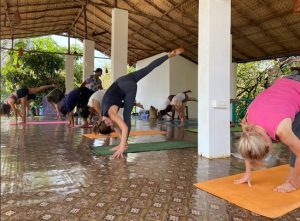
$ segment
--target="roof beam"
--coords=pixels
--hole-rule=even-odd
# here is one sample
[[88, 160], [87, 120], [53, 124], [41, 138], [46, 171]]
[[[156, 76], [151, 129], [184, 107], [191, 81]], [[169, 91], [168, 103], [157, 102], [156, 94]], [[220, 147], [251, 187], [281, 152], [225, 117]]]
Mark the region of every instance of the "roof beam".
[[[63, 11], [76, 9], [80, 9], [80, 6], [63, 6], [62, 8], [58, 8], [42, 9], [31, 11], [25, 12], [21, 12], [20, 10], [20, 14], [37, 13], [44, 13], [56, 11]], [[4, 15], [4, 13], [1, 13], [1, 15]]]
[[[144, 26], [140, 29], [134, 33], [132, 34], [131, 34], [130, 38], [133, 38], [138, 32], [142, 32], [144, 30], [149, 28], [152, 24], [156, 23], [159, 19], [155, 19], [153, 20], [145, 26]], [[161, 16], [161, 18], [167, 15], [171, 12], [178, 8], [187, 1], [185, 0], [182, 1], [178, 4], [173, 6], [172, 8], [167, 11], [164, 12]]]
[[[94, 39], [92, 35], [88, 35], [88, 39], [92, 39], [96, 42], [101, 44], [105, 44], [109, 46], [108, 49], [107, 47], [104, 53], [107, 53], [105, 52], [110, 51], [110, 47], [111, 43], [110, 42], [110, 38], [109, 40], [108, 38], [109, 42], [102, 42], [96, 39]], [[81, 26], [78, 26], [78, 30], [83, 33], [84, 33], [84, 30], [79, 27]], [[82, 25], [84, 28], [84, 24], [82, 24], [79, 20], [78, 24]], [[145, 52], [144, 50], [143, 52]]]
[[237, 29], [232, 27], [231, 30], [231, 31], [233, 35], [233, 37], [237, 35], [242, 36], [243, 40], [244, 40], [248, 43], [253, 46], [261, 53], [265, 56], [269, 55], [267, 51], [264, 49], [260, 47], [251, 40], [246, 36], [242, 33], [237, 31]]
[[69, 31], [74, 27], [82, 14], [85, 8], [84, 7], [83, 5], [81, 8], [81, 9], [77, 15], [74, 21], [71, 26], [70, 25]]
[[9, 12], [7, 0], [4, 0], [4, 8], [6, 19], [8, 19], [9, 23], [10, 30], [11, 34], [11, 39], [13, 39], [13, 26], [12, 21], [10, 17]]
[[[51, 22], [55, 22], [58, 17], [59, 19], [59, 21], [66, 20], [70, 20], [70, 18], [73, 22], [74, 20], [74, 19], [69, 17], [74, 17], [78, 14], [67, 14], [69, 15], [59, 16], [61, 15], [57, 16], [53, 15], [45, 16], [36, 17], [28, 18], [28, 17], [25, 19], [21, 19], [26, 21], [28, 22], [24, 24], [22, 24], [22, 26], [31, 24], [32, 25], [34, 24], [43, 22], [42, 18], [43, 19], [46, 20], [50, 20]], [[31, 21], [34, 21], [34, 23], [27, 23], [30, 22]]]
[[[288, 48], [284, 45], [277, 41], [277, 39], [275, 39], [272, 35], [265, 31], [263, 27], [260, 26], [262, 25], [255, 20], [248, 17], [251, 15], [249, 13], [244, 11], [240, 12], [236, 7], [232, 5], [232, 8], [236, 10], [236, 13], [238, 13], [240, 17], [241, 17], [246, 20], [250, 21], [250, 23], [254, 26], [259, 28], [264, 35], [270, 39], [275, 43], [285, 50], [288, 50]], [[248, 16], [245, 16], [246, 15]]]
[[87, 11], [86, 6], [87, 6], [86, 1], [83, 6], [84, 20], [84, 31], [85, 33], [84, 38], [87, 39], [87, 33], [88, 35], [87, 30], [87, 18], [86, 9]]
[[244, 63], [248, 62], [264, 60], [268, 60], [280, 58], [287, 57], [296, 56], [300, 56], [300, 50], [293, 50], [295, 51], [291, 51], [287, 53], [280, 53], [275, 55], [271, 55], [257, 58], [243, 59], [237, 59], [236, 62], [240, 63]]
[[[96, 9], [100, 11], [101, 13], [106, 15], [106, 16], [110, 17], [110, 14], [109, 14], [104, 10], [100, 8], [99, 9], [96, 5]], [[138, 34], [142, 37], [148, 41], [153, 42], [153, 40], [149, 39], [149, 38], [142, 34]], [[101, 21], [109, 26], [111, 26], [111, 23], [109, 23], [105, 20], [103, 20]], [[146, 43], [144, 41], [144, 44], [148, 47], [152, 49], [156, 47], [153, 46], [150, 46]], [[109, 30], [105, 30], [109, 33], [111, 33], [111, 32], [110, 28]], [[128, 29], [133, 32], [134, 32], [134, 30], [130, 28]], [[89, 9], [86, 10], [90, 13], [93, 13], [89, 11]], [[163, 48], [161, 44], [160, 47], [162, 47]], [[143, 25], [138, 24], [141, 26]], [[97, 12], [96, 15], [97, 17]], [[155, 41], [154, 43], [156, 43]]]
[[[300, 35], [289, 27], [289, 25], [285, 18], [279, 17], [277, 17], [280, 22], [281, 26], [282, 27], [286, 28], [289, 32], [293, 34], [294, 36], [295, 37], [299, 39], [300, 37]], [[277, 11], [271, 6], [273, 5], [265, 1], [259, 0], [259, 2], [265, 6], [266, 10], [268, 10], [273, 14], [277, 14]]]
[[[168, 26], [162, 27], [157, 21], [156, 23], [162, 30], [166, 30], [167, 31], [173, 35], [177, 37], [176, 38], [181, 40], [181, 41], [186, 43], [189, 44], [191, 43], [185, 38], [186, 39], [182, 39], [182, 37], [177, 35], [176, 33], [172, 31], [168, 28], [166, 27]], [[182, 24], [180, 25], [177, 24], [178, 26], [196, 38], [197, 38], [197, 35], [189, 30], [186, 29], [182, 27]], [[137, 11], [141, 11], [138, 9], [132, 4], [126, 1], [125, 0], [126, 4], [127, 4], [131, 7]], [[160, 10], [161, 13], [164, 13], [164, 11]], [[173, 20], [172, 18], [168, 16], [171, 20]], [[151, 6], [153, 4], [152, 2]], [[146, 2], [148, 2], [147, 0]]]
[[[53, 21], [39, 22], [38, 24], [34, 24], [34, 27], [33, 24], [25, 24], [20, 27], [16, 27], [13, 29], [18, 30], [26, 30], [31, 31], [33, 29], [39, 28], [43, 28], [51, 26], [56, 26], [56, 27], [60, 25], [70, 25], [73, 20], [74, 19], [68, 20], [63, 19], [61, 20]], [[9, 27], [2, 27], [2, 30], [7, 31], [8, 28], [9, 30]]]

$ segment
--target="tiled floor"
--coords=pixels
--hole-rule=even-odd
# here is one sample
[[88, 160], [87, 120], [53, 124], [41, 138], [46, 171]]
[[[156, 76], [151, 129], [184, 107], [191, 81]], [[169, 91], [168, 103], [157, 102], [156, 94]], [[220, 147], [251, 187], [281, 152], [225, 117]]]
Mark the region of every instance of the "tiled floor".
[[[193, 148], [154, 152], [149, 152], [130, 154], [125, 158], [120, 160], [112, 160], [108, 157], [97, 157], [92, 155], [89, 148], [95, 145], [101, 145], [116, 142], [116, 139], [108, 140], [90, 140], [83, 137], [82, 133], [88, 132], [92, 129], [70, 129], [63, 125], [28, 125], [8, 126], [7, 120], [2, 119], [1, 128], [1, 220], [72, 220], [120, 220], [161, 221], [165, 220], [176, 221], [186, 220], [205, 221], [232, 220], [237, 221], [270, 220], [247, 211], [193, 187], [193, 184], [200, 181], [237, 173], [243, 171], [243, 161], [233, 157], [226, 159], [209, 160], [197, 156], [197, 150]], [[146, 142], [180, 139], [196, 141], [197, 135], [190, 132], [185, 132], [183, 127], [179, 127], [170, 123], [161, 123], [136, 120], [132, 129], [159, 129], [167, 131], [167, 135], [136, 137], [131, 137], [129, 142]], [[267, 162], [267, 167], [287, 163], [288, 154], [284, 149], [275, 148]], [[276, 220], [300, 220], [300, 208]], [[192, 120], [185, 127], [196, 127], [197, 123]], [[233, 142], [237, 141], [233, 135]]]

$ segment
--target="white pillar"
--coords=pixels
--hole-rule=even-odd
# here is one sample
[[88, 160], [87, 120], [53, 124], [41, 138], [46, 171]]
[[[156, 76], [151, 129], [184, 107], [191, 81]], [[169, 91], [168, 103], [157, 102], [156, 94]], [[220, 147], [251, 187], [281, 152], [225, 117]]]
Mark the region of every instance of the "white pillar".
[[83, 81], [90, 75], [93, 73], [94, 69], [94, 58], [95, 42], [90, 40], [84, 39], [83, 42]]
[[127, 64], [128, 42], [128, 11], [115, 8], [113, 8], [112, 11], [112, 26], [111, 53], [111, 58], [112, 76], [112, 80], [114, 81], [119, 77], [127, 73]]
[[66, 93], [69, 93], [72, 89], [73, 91], [74, 75], [74, 56], [72, 55], [66, 55], [65, 65], [66, 69], [66, 77], [65, 81]]
[[230, 40], [231, 12], [231, 0], [199, 0], [199, 17], [198, 58], [198, 119], [198, 154], [210, 158], [226, 157], [230, 156], [230, 95], [230, 65], [231, 61], [230, 56], [231, 45]]

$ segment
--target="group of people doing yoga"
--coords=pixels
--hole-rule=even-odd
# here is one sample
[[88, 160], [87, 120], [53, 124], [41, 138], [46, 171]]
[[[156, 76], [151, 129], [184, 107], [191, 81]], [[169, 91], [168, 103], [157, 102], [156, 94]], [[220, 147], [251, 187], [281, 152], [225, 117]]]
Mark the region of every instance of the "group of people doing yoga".
[[[273, 84], [258, 95], [249, 106], [246, 116], [242, 121], [243, 132], [240, 139], [238, 149], [245, 161], [246, 172], [242, 178], [234, 181], [237, 184], [247, 183], [251, 187], [251, 171], [259, 161], [263, 160], [270, 150], [272, 141], [280, 141], [288, 147], [291, 152], [290, 163], [290, 173], [285, 182], [273, 189], [278, 192], [289, 192], [297, 190], [300, 186], [300, 72], [300, 68], [293, 68], [294, 74], [277, 79]], [[119, 158], [123, 157], [123, 153], [128, 147], [127, 139], [131, 128], [131, 112], [135, 103], [138, 81], [145, 77], [154, 69], [163, 63], [168, 59], [184, 52], [183, 48], [178, 48], [155, 60], [144, 68], [130, 74], [118, 78], [107, 90], [103, 90], [99, 77], [102, 73], [101, 69], [96, 70], [97, 76], [86, 80], [79, 88], [72, 90], [69, 94], [65, 96], [63, 91], [57, 88], [51, 91], [46, 97], [56, 110], [58, 119], [60, 117], [60, 113], [68, 115], [69, 125], [74, 126], [73, 108], [77, 107], [85, 125], [91, 112], [96, 114], [99, 118], [97, 129], [100, 133], [105, 134], [116, 131], [120, 138], [120, 143], [112, 149], [113, 153], [113, 158]], [[26, 122], [26, 107], [31, 99], [35, 99], [33, 95], [49, 88], [57, 87], [54, 85], [45, 85], [37, 88], [23, 88], [18, 90], [10, 95], [2, 108], [7, 114], [11, 109], [13, 110], [17, 121], [19, 115], [24, 123]], [[184, 121], [184, 111], [187, 101], [197, 101], [196, 99], [188, 96], [189, 91], [185, 91], [176, 95], [169, 95], [168, 100], [167, 107], [159, 112], [160, 117], [171, 111], [178, 111], [180, 120]], [[118, 115], [119, 108], [124, 108], [123, 114], [123, 118]], [[19, 103], [23, 107], [20, 113], [17, 107]], [[89, 88], [89, 84], [94, 86]]]
[[[70, 127], [74, 127], [74, 116], [73, 111], [76, 106], [78, 111], [84, 122], [83, 126], [87, 125], [90, 113], [94, 113], [99, 117], [98, 129], [100, 133], [105, 134], [111, 133], [113, 130], [117, 132], [121, 139], [120, 144], [113, 149], [114, 153], [113, 158], [123, 157], [123, 153], [128, 147], [127, 141], [129, 133], [131, 129], [131, 112], [134, 106], [135, 105], [141, 107], [143, 105], [135, 103], [135, 99], [137, 90], [137, 82], [150, 73], [154, 69], [170, 58], [185, 52], [183, 48], [178, 48], [155, 60], [145, 67], [137, 71], [119, 78], [106, 90], [103, 90], [100, 78], [102, 71], [99, 67], [95, 72], [96, 74], [87, 79], [80, 87], [73, 90], [65, 96], [64, 91], [58, 88], [54, 85], [47, 85], [36, 88], [23, 88], [12, 94], [2, 106], [2, 113], [8, 114], [12, 108], [16, 118], [16, 124], [19, 115], [22, 119], [22, 123], [26, 123], [26, 106], [31, 95], [31, 94], [35, 94], [52, 87], [56, 87], [46, 97], [47, 101], [54, 107], [58, 120], [62, 115], [67, 115]], [[120, 108], [123, 108], [123, 118], [117, 114]], [[20, 113], [17, 106], [20, 102], [22, 113]]]

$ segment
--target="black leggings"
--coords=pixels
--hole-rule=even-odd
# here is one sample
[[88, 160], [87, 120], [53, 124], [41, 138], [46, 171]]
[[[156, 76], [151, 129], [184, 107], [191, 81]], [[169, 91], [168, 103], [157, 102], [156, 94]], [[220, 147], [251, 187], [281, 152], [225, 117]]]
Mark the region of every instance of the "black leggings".
[[[292, 125], [292, 129], [296, 136], [300, 139], [300, 111], [295, 117], [294, 121]], [[290, 153], [290, 167], [295, 167], [296, 156], [291, 150]], [[300, 75], [298, 74], [293, 75], [285, 76], [285, 78], [286, 78], [298, 81], [300, 82]]]
[[[300, 139], [300, 111], [296, 116], [292, 125], [292, 129], [296, 136]], [[290, 152], [290, 165], [291, 167], [295, 167], [296, 156], [291, 150]]]
[[116, 81], [119, 87], [125, 95], [124, 100], [124, 108], [123, 117], [125, 122], [128, 127], [128, 133], [130, 132], [131, 126], [131, 112], [133, 108], [135, 101], [136, 94], [137, 88], [137, 82], [143, 78], [147, 75], [154, 69], [163, 63], [168, 59], [168, 55], [159, 58], [153, 61], [147, 66], [137, 71], [123, 76], [117, 79]]

